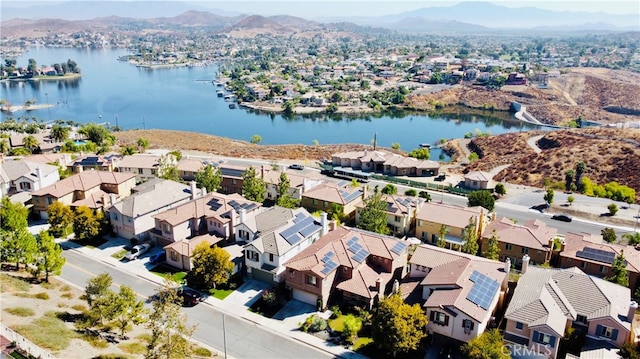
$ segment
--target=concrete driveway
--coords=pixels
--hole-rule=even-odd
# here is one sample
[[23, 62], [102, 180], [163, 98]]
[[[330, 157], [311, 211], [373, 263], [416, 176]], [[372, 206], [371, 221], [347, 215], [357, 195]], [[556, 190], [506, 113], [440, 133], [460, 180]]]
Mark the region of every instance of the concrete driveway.
[[273, 316], [273, 319], [280, 320], [286, 325], [296, 329], [300, 326], [297, 324], [304, 322], [306, 318], [317, 312], [315, 306], [302, 302], [298, 300], [292, 299], [279, 311]]

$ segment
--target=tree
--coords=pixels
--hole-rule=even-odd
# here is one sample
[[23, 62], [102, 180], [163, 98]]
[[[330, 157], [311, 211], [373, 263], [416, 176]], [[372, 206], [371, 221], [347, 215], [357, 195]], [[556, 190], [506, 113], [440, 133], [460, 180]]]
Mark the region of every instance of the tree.
[[159, 162], [158, 171], [158, 177], [167, 180], [171, 180], [176, 182], [180, 182], [180, 175], [179, 171], [177, 167], [177, 160], [171, 153], [161, 157]]
[[640, 232], [637, 232], [633, 233], [628, 233], [623, 235], [623, 239], [627, 239], [627, 244], [630, 245], [634, 246], [640, 244]]
[[430, 156], [430, 152], [429, 148], [425, 147], [420, 147], [422, 148], [416, 148], [411, 151], [408, 155], [409, 157], [413, 157], [417, 159], [429, 160]]
[[419, 344], [426, 335], [424, 329], [427, 323], [427, 319], [423, 310], [418, 304], [409, 305], [404, 302], [400, 295], [394, 294], [387, 298], [381, 300], [377, 309], [372, 318], [371, 328], [373, 341], [378, 348], [387, 354], [395, 356], [398, 353], [407, 353], [418, 348]]
[[386, 210], [387, 212], [388, 205], [386, 201], [384, 201], [381, 194], [376, 191], [372, 196], [365, 200], [365, 205], [363, 209], [359, 211], [359, 219], [357, 227], [365, 230], [386, 235], [390, 233], [390, 230], [387, 224], [388, 220]]
[[208, 193], [215, 192], [221, 188], [222, 180], [222, 175], [219, 167], [216, 167], [208, 163], [201, 171], [196, 172], [195, 177], [195, 181], [199, 188], [205, 188]]
[[150, 145], [150, 144], [149, 140], [143, 138], [139, 138], [136, 143], [139, 148], [139, 152], [142, 153], [146, 151], [146, 150]]
[[112, 277], [107, 273], [103, 273], [89, 279], [85, 288], [85, 297], [90, 308], [97, 300], [106, 296], [110, 290], [112, 283]]
[[446, 225], [442, 224], [439, 230], [439, 237], [436, 243], [437, 246], [441, 248], [442, 248], [446, 247], [446, 235], [448, 231], [448, 229]]
[[265, 184], [262, 178], [258, 177], [257, 173], [254, 167], [252, 166], [242, 174], [243, 181], [242, 190], [242, 194], [246, 199], [257, 202], [263, 202], [265, 197], [266, 189]]
[[624, 256], [624, 251], [622, 250], [614, 259], [611, 269], [612, 273], [611, 277], [606, 277], [605, 280], [614, 283], [618, 284], [625, 287], [629, 287], [629, 276], [628, 272], [626, 268], [627, 264], [626, 260]]
[[195, 327], [187, 325], [187, 317], [182, 311], [180, 306], [181, 300], [176, 288], [172, 287], [173, 284], [168, 278], [162, 287], [158, 288], [152, 304], [152, 310], [148, 318], [147, 328], [151, 330], [151, 334], [145, 355], [145, 359], [186, 358], [190, 357], [193, 351], [192, 347], [186, 338], [193, 334]]
[[34, 136], [30, 135], [24, 137], [22, 141], [24, 148], [30, 152], [30, 153], [34, 153], [38, 148], [39, 144], [37, 140]]
[[573, 184], [574, 176], [575, 174], [573, 170], [568, 170], [565, 174], [565, 190], [567, 191], [571, 191], [571, 185]]
[[70, 206], [66, 205], [59, 201], [55, 201], [49, 206], [47, 210], [48, 218], [47, 220], [50, 225], [49, 231], [53, 236], [59, 238], [67, 235], [67, 228], [69, 228], [73, 224], [74, 220], [74, 214]]
[[4, 229], [0, 231], [0, 261], [5, 262], [12, 262], [16, 263], [16, 269], [19, 269], [21, 263], [27, 265], [33, 263], [37, 253], [37, 243], [34, 236], [33, 236], [26, 227], [13, 230], [6, 230]]
[[582, 186], [582, 177], [586, 169], [586, 164], [582, 161], [577, 164], [575, 174], [575, 184], [577, 189], [582, 192], [584, 188]]
[[260, 144], [258, 143], [262, 142], [262, 137], [259, 135], [256, 134], [252, 136], [250, 142], [253, 144]]
[[505, 195], [507, 192], [506, 193], [506, 188], [504, 184], [502, 183], [498, 183], [497, 185], [496, 183], [495, 189], [494, 189], [497, 194], [501, 196]]
[[640, 359], [640, 344], [636, 344], [629, 342], [628, 342], [624, 344], [623, 345], [617, 354], [621, 357], [625, 359]]
[[382, 194], [386, 194], [393, 195], [397, 193], [397, 187], [392, 184], [386, 184], [384, 188], [381, 191]]
[[100, 125], [94, 123], [90, 123], [83, 126], [78, 132], [86, 137], [90, 141], [94, 143], [99, 146], [106, 145], [112, 145], [114, 141], [114, 137], [110, 133], [108, 129]]
[[543, 198], [548, 205], [549, 203], [549, 205], [553, 203], [554, 196], [554, 192], [552, 189], [548, 189], [545, 194]]
[[76, 211], [73, 222], [73, 229], [76, 240], [88, 240], [97, 236], [100, 232], [102, 223], [101, 224], [102, 213], [96, 214], [86, 206], [81, 206], [76, 209]]
[[492, 329], [485, 332], [462, 346], [461, 350], [466, 358], [473, 359], [507, 359], [511, 358], [508, 350], [505, 350], [503, 342], [503, 338], [498, 329]]
[[144, 304], [141, 300], [137, 300], [137, 295], [131, 288], [125, 285], [121, 285], [118, 293], [110, 292], [107, 297], [108, 298], [107, 319], [115, 321], [120, 332], [121, 337], [124, 337], [125, 333], [129, 329], [131, 324], [141, 324], [146, 320]]
[[609, 214], [611, 216], [615, 216], [618, 211], [619, 210], [617, 205], [614, 203], [610, 203], [612, 204], [609, 204], [607, 208], [608, 208]]
[[407, 189], [404, 194], [407, 196], [415, 197], [418, 194], [416, 189], [410, 188], [411, 189]]
[[128, 145], [126, 145], [121, 149], [120, 153], [125, 156], [127, 156], [132, 155], [136, 153], [136, 149], [132, 146]]
[[617, 239], [617, 235], [614, 229], [610, 228], [605, 228], [601, 230], [601, 234], [603, 238], [606, 242], [611, 243], [615, 242]]
[[344, 321], [344, 325], [342, 334], [343, 334], [348, 343], [354, 343], [354, 340], [357, 335], [357, 333], [361, 330], [362, 326], [362, 321], [358, 318], [351, 314], [345, 316]]
[[483, 257], [494, 260], [499, 260], [500, 253], [500, 249], [499, 249], [497, 233], [495, 229], [494, 229], [491, 236], [488, 241], [488, 245], [485, 251], [482, 252]]
[[280, 173], [279, 183], [276, 186], [277, 197], [276, 201], [276, 205], [287, 208], [296, 208], [300, 205], [297, 200], [291, 197], [290, 193], [289, 195], [290, 182], [285, 172]]
[[234, 266], [230, 259], [229, 253], [217, 246], [212, 247], [204, 242], [196, 246], [193, 252], [192, 259], [192, 268], [187, 277], [187, 283], [191, 286], [207, 289], [214, 289], [219, 285], [226, 284], [230, 277]]
[[474, 191], [468, 194], [468, 207], [480, 206], [486, 209], [491, 212], [495, 206], [495, 198], [487, 191]]
[[469, 220], [469, 224], [464, 228], [462, 232], [462, 236], [463, 244], [461, 249], [463, 253], [467, 253], [472, 255], [476, 255], [478, 251], [479, 247], [477, 235], [477, 231], [476, 220], [472, 216]]
[[62, 255], [62, 249], [60, 245], [55, 242], [54, 237], [50, 235], [48, 231], [44, 230], [36, 236], [37, 248], [37, 252], [34, 267], [37, 268], [37, 275], [33, 275], [38, 277], [40, 273], [45, 272], [45, 281], [49, 283], [49, 275], [52, 274], [56, 275], [60, 274], [62, 268], [67, 260]]
[[570, 194], [567, 198], [567, 203], [568, 201], [569, 205], [572, 205], [575, 200], [575, 197], [571, 195]]
[[28, 209], [21, 203], [17, 202], [13, 202], [6, 196], [2, 198], [0, 210], [0, 228], [7, 231], [15, 231], [21, 229], [26, 229], [28, 226]]
[[418, 194], [418, 195], [420, 198], [424, 198], [427, 202], [429, 202], [431, 201], [431, 197], [429, 193], [426, 191], [420, 191]]
[[68, 137], [70, 132], [70, 128], [66, 126], [58, 125], [60, 124], [55, 124], [51, 127], [51, 131], [50, 136], [57, 142], [62, 142], [66, 141]]

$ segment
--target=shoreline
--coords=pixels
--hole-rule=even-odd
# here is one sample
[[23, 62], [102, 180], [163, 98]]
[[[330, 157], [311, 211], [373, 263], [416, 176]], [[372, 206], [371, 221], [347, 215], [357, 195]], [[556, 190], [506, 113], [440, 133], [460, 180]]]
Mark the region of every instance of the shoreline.
[[9, 78], [0, 80], [0, 82], [5, 82], [10, 81], [17, 82], [40, 81], [52, 81], [71, 80], [81, 78], [83, 74], [77, 73], [71, 74], [66, 74], [62, 76], [39, 76], [28, 78]]
[[0, 107], [0, 111], [7, 113], [13, 113], [19, 111], [29, 111], [45, 109], [55, 107], [55, 105], [51, 104], [37, 104], [35, 105], [28, 105], [30, 106], [20, 105], [2, 106]]

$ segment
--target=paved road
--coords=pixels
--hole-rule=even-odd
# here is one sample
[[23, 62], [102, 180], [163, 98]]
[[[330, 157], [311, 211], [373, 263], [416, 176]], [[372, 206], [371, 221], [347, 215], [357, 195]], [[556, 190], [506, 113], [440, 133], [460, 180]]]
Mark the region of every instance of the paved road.
[[[307, 345], [280, 335], [246, 320], [227, 315], [225, 319], [227, 354], [233, 358], [327, 358], [331, 356]], [[109, 273], [117, 285], [128, 285], [143, 298], [153, 295], [158, 285], [147, 280], [125, 272], [109, 264], [85, 256], [73, 250], [65, 250], [63, 255], [68, 260], [62, 271], [61, 277], [66, 280], [80, 287], [84, 287], [88, 279], [100, 273]], [[193, 307], [184, 309], [190, 324], [198, 326], [192, 338], [222, 352], [224, 347], [222, 317], [221, 312], [204, 303]]]

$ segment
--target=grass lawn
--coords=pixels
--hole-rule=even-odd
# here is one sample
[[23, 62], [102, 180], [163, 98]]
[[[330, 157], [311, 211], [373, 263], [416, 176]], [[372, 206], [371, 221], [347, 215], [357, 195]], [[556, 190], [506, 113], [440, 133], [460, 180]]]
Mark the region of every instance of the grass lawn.
[[373, 339], [368, 337], [358, 337], [358, 338], [354, 344], [353, 345], [353, 350], [356, 351], [363, 347], [364, 347], [370, 344], [371, 343], [373, 343]]
[[17, 326], [13, 328], [15, 330], [20, 334], [28, 338], [35, 344], [49, 350], [56, 351], [65, 349], [69, 346], [71, 339], [81, 337], [75, 331], [67, 327], [67, 325], [61, 320], [57, 318], [49, 316], [44, 316], [35, 320], [30, 324]]
[[11, 308], [7, 308], [3, 309], [4, 311], [13, 315], [14, 315], [22, 317], [34, 316], [35, 312], [31, 308], [23, 307], [13, 307]]
[[122, 250], [112, 255], [112, 257], [118, 259], [118, 260], [122, 260], [129, 251], [125, 249]]
[[209, 294], [218, 299], [223, 300], [233, 292], [235, 290], [229, 289], [211, 289], [210, 291], [209, 289]]
[[162, 264], [154, 267], [150, 271], [155, 274], [162, 277], [168, 277], [172, 280], [177, 283], [182, 283], [186, 275], [186, 272], [179, 271], [178, 269], [171, 267], [167, 265]]
[[0, 277], [0, 292], [26, 292], [30, 290], [31, 284], [26, 282], [24, 278], [15, 277], [1, 272]]
[[118, 345], [118, 349], [119, 348], [123, 351], [129, 354], [145, 354], [147, 345], [143, 343], [139, 342], [132, 342], [130, 343], [123, 343]]
[[333, 331], [342, 332], [343, 332], [344, 328], [344, 322], [345, 316], [341, 315], [337, 317], [337, 318], [329, 320], [329, 325]]

